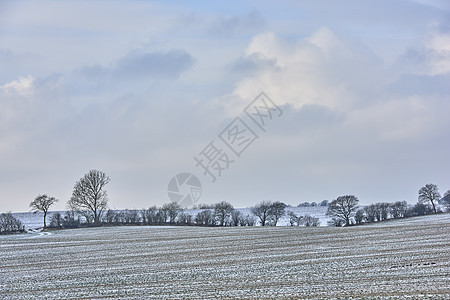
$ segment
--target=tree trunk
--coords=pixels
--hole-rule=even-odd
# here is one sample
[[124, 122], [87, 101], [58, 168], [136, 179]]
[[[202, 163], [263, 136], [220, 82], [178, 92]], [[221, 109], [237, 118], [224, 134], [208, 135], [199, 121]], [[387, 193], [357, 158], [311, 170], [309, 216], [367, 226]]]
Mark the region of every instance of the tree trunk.
[[436, 208], [434, 202], [435, 201], [431, 201], [431, 205], [432, 203], [434, 213], [437, 213]]

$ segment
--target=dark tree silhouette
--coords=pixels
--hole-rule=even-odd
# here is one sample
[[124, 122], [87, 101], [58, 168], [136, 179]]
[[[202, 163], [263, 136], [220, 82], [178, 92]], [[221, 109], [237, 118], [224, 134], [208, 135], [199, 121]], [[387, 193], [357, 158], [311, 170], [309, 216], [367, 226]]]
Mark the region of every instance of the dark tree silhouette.
[[233, 226], [237, 226], [241, 225], [242, 227], [243, 222], [243, 218], [242, 213], [238, 210], [233, 210], [231, 214], [231, 218], [232, 224]]
[[363, 223], [365, 216], [364, 209], [360, 208], [362, 209], [358, 209], [355, 214], [354, 219], [355, 219], [355, 223], [358, 225]]
[[269, 213], [272, 225], [275, 226], [277, 225], [278, 221], [281, 217], [285, 215], [285, 212], [286, 204], [278, 201], [273, 203], [272, 203], [269, 210]]
[[35, 213], [42, 211], [44, 214], [44, 228], [46, 228], [46, 219], [47, 213], [49, 209], [54, 203], [58, 201], [55, 197], [51, 197], [45, 194], [43, 195], [38, 195], [30, 204], [31, 210]]
[[297, 215], [292, 211], [288, 211], [287, 214], [289, 218], [289, 222], [291, 226], [300, 226], [302, 224], [304, 216]]
[[196, 224], [201, 225], [207, 226], [211, 226], [214, 225], [214, 215], [212, 210], [207, 209], [200, 212], [196, 215], [195, 220]]
[[91, 170], [75, 184], [72, 195], [68, 203], [69, 208], [86, 216], [85, 212], [88, 212], [92, 215], [95, 225], [100, 223], [102, 213], [108, 206], [108, 199], [105, 187], [110, 181], [110, 179], [104, 172], [96, 170]]
[[50, 227], [53, 228], [62, 228], [63, 218], [59, 212], [57, 212], [53, 214], [50, 221]]
[[262, 202], [251, 209], [251, 211], [255, 216], [259, 218], [261, 225], [261, 226], [265, 226], [268, 219], [269, 219], [270, 215], [270, 211], [272, 204], [270, 201], [264, 201]]
[[372, 204], [365, 207], [364, 208], [365, 218], [368, 223], [377, 221], [377, 216], [378, 216], [377, 212], [377, 208], [375, 204]]
[[358, 208], [359, 201], [357, 197], [352, 195], [344, 195], [346, 196], [341, 196], [334, 200], [330, 202], [327, 211], [327, 215], [340, 219], [345, 222], [346, 227], [347, 226], [351, 225], [351, 219]]
[[408, 209], [408, 205], [406, 201], [397, 201], [397, 202], [390, 204], [390, 211], [393, 218], [402, 218], [406, 216], [406, 213]]
[[389, 203], [381, 202], [383, 203], [375, 203], [374, 205], [376, 213], [376, 217], [378, 221], [380, 221], [387, 220], [390, 212], [390, 207]]
[[319, 218], [310, 216], [311, 215], [305, 215], [302, 220], [302, 224], [303, 224], [307, 227], [316, 227], [320, 225], [320, 223]]
[[440, 192], [439, 194], [437, 185], [433, 184], [427, 184], [419, 190], [419, 195], [418, 199], [420, 203], [425, 204], [429, 203], [433, 206], [432, 207], [435, 214], [437, 212], [436, 205], [440, 199], [441, 197]]
[[231, 214], [234, 210], [233, 206], [229, 203], [225, 201], [221, 201], [223, 202], [216, 203], [214, 207], [214, 214], [220, 226], [224, 226], [225, 225], [225, 221], [229, 218]]
[[11, 212], [7, 212], [9, 213], [4, 213], [0, 214], [0, 234], [4, 234], [17, 232], [25, 230], [24, 229], [24, 227], [20, 220], [19, 220], [12, 215]]
[[319, 206], [328, 206], [328, 200], [322, 200], [324, 201], [320, 202]]
[[411, 214], [413, 216], [420, 216], [430, 214], [432, 211], [432, 207], [430, 207], [430, 205], [418, 202], [412, 207]]
[[182, 208], [178, 203], [174, 202], [170, 202], [172, 203], [167, 203], [162, 206], [161, 210], [162, 210], [165, 217], [165, 221], [167, 221], [171, 224], [174, 224], [178, 215], [184, 210]]
[[450, 210], [450, 190], [448, 190], [444, 195], [443, 199], [444, 203], [444, 204], [447, 208], [448, 209]]

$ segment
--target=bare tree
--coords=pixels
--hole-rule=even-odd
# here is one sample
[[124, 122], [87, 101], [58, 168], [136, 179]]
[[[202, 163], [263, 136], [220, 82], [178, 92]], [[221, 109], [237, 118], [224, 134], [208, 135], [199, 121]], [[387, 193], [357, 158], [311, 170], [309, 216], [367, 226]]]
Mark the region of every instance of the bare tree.
[[234, 210], [233, 206], [229, 203], [225, 201], [221, 201], [223, 202], [216, 203], [214, 207], [214, 214], [220, 226], [224, 226], [226, 221]]
[[6, 213], [2, 213], [0, 216], [0, 234], [5, 234], [17, 232], [22, 231], [24, 231], [24, 227], [21, 222], [21, 221], [14, 217], [10, 212]]
[[59, 212], [57, 212], [53, 214], [51, 218], [50, 225], [51, 228], [62, 228], [63, 218]]
[[211, 226], [214, 224], [214, 215], [212, 210], [207, 209], [198, 213], [195, 218], [196, 225]]
[[407, 208], [408, 210], [408, 205], [406, 201], [397, 201], [397, 202], [390, 204], [390, 208], [391, 214], [393, 218], [402, 218], [406, 216]]
[[328, 226], [333, 227], [342, 227], [344, 225], [344, 221], [340, 218], [334, 217], [326, 223], [328, 223]]
[[107, 224], [113, 224], [117, 219], [117, 212], [115, 210], [109, 209], [105, 212], [105, 213], [103, 217], [103, 222]]
[[419, 190], [419, 195], [418, 199], [420, 203], [425, 204], [429, 203], [432, 205], [434, 213], [438, 212], [437, 211], [436, 206], [441, 197], [440, 192], [439, 194], [437, 185], [433, 184], [427, 184]]
[[357, 210], [354, 217], [355, 221], [356, 224], [359, 225], [363, 223], [365, 217], [364, 210], [364, 208], [363, 210], [362, 208]]
[[444, 195], [443, 199], [444, 205], [448, 208], [446, 209], [450, 210], [450, 190], [448, 190]]
[[346, 196], [341, 196], [334, 200], [330, 202], [327, 211], [327, 215], [338, 218], [342, 219], [345, 223], [346, 227], [347, 226], [351, 225], [351, 219], [358, 208], [358, 203], [359, 201], [357, 197], [352, 195], [344, 195]]
[[170, 202], [172, 203], [167, 203], [163, 205], [161, 210], [165, 216], [165, 221], [167, 221], [167, 219], [170, 224], [174, 224], [179, 213], [181, 213], [183, 210], [180, 205], [176, 202]]
[[153, 206], [146, 209], [141, 210], [141, 217], [144, 225], [145, 224], [149, 225], [151, 224], [155, 224], [157, 223], [157, 219], [156, 217], [158, 210], [156, 207], [157, 206]]
[[320, 223], [319, 218], [310, 216], [311, 215], [305, 215], [302, 219], [302, 224], [303, 224], [308, 227], [316, 227], [320, 225]]
[[242, 213], [238, 210], [233, 210], [231, 213], [231, 218], [233, 227], [234, 226], [238, 226], [242, 224], [243, 222], [243, 218]]
[[328, 206], [328, 200], [322, 200], [324, 201], [320, 202], [319, 206]]
[[105, 187], [110, 181], [110, 179], [104, 172], [96, 170], [91, 170], [75, 184], [72, 195], [68, 203], [69, 208], [84, 215], [83, 212], [89, 212], [91, 215], [95, 224], [99, 224], [100, 222], [102, 213], [108, 206], [108, 201], [107, 194]]
[[410, 214], [412, 216], [420, 216], [429, 214], [433, 211], [432, 207], [428, 204], [426, 204], [418, 202], [412, 208]]
[[273, 203], [272, 203], [269, 210], [269, 217], [271, 220], [272, 225], [275, 226], [277, 225], [278, 221], [281, 217], [285, 215], [285, 212], [286, 204], [285, 204], [281, 202], [277, 201]]
[[388, 219], [388, 218], [390, 206], [388, 203], [381, 202], [383, 203], [376, 203], [375, 206], [377, 214], [377, 217], [378, 221], [382, 221]]
[[192, 215], [188, 213], [181, 212], [178, 216], [178, 224], [187, 226], [192, 225]]
[[376, 205], [372, 204], [368, 206], [367, 205], [364, 209], [366, 221], [369, 222], [369, 223], [377, 221], [377, 210]]
[[41, 211], [44, 213], [44, 228], [46, 228], [46, 219], [47, 213], [49, 209], [54, 203], [58, 201], [55, 197], [51, 197], [45, 194], [43, 195], [38, 195], [29, 205], [34, 213]]
[[135, 224], [139, 223], [141, 219], [140, 220], [139, 212], [136, 210], [131, 210], [125, 209], [127, 210], [122, 211], [122, 224]]
[[302, 222], [303, 216], [298, 216], [292, 211], [288, 211], [287, 216], [288, 214], [289, 220], [289, 222], [291, 226], [300, 226]]
[[256, 219], [254, 215], [251, 215], [247, 214], [246, 216], [241, 218], [241, 226], [254, 226], [256, 222]]
[[263, 201], [251, 209], [251, 211], [255, 216], [259, 218], [261, 225], [261, 226], [265, 226], [270, 216], [270, 211], [272, 203], [269, 201]]
[[[80, 220], [78, 216], [76, 216], [76, 212], [72, 210], [68, 210], [63, 218], [62, 225], [65, 228], [75, 228], [79, 227], [80, 223]], [[78, 218], [75, 218], [76, 217]]]
[[159, 225], [163, 224], [167, 222], [167, 211], [165, 209], [161, 208], [159, 208], [156, 213], [155, 218], [155, 223]]

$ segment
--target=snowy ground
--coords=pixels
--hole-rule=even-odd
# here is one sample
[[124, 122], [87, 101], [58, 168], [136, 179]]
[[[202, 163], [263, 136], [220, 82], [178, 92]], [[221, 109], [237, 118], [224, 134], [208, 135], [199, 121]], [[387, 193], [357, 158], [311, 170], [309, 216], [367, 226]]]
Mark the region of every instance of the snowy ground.
[[[308, 215], [319, 218], [320, 222], [320, 226], [327, 226], [327, 222], [329, 219], [326, 215], [327, 207], [289, 207], [285, 210], [294, 212], [298, 215]], [[43, 213], [41, 212], [34, 213], [28, 212], [24, 212], [20, 213], [13, 213], [13, 215], [21, 221], [25, 225], [26, 229], [34, 229], [43, 227]], [[278, 226], [289, 226], [289, 220], [287, 215], [279, 220]], [[239, 208], [238, 210], [244, 215], [251, 214], [250, 209], [246, 208]], [[193, 217], [202, 210], [186, 210], [183, 212], [191, 214]], [[49, 224], [52, 216], [54, 212], [49, 212], [47, 215], [47, 224]], [[66, 213], [61, 211], [60, 213], [63, 215]]]
[[107, 227], [56, 231], [5, 236], [0, 236], [0, 299], [77, 299], [90, 298], [151, 299], [256, 299], [267, 298], [276, 299], [389, 298], [405, 298], [450, 299], [450, 213], [349, 228], [259, 227], [204, 228], [198, 227]]

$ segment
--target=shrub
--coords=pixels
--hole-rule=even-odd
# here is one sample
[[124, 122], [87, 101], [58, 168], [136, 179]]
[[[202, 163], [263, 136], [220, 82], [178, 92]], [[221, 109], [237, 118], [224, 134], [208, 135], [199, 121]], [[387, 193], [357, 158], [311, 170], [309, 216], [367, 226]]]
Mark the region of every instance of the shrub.
[[63, 222], [63, 218], [59, 212], [57, 212], [52, 215], [49, 227], [52, 228], [62, 228]]
[[0, 234], [7, 234], [11, 233], [22, 232], [24, 231], [24, 227], [21, 222], [21, 221], [17, 219], [9, 212], [7, 213], [2, 213], [0, 216]]

